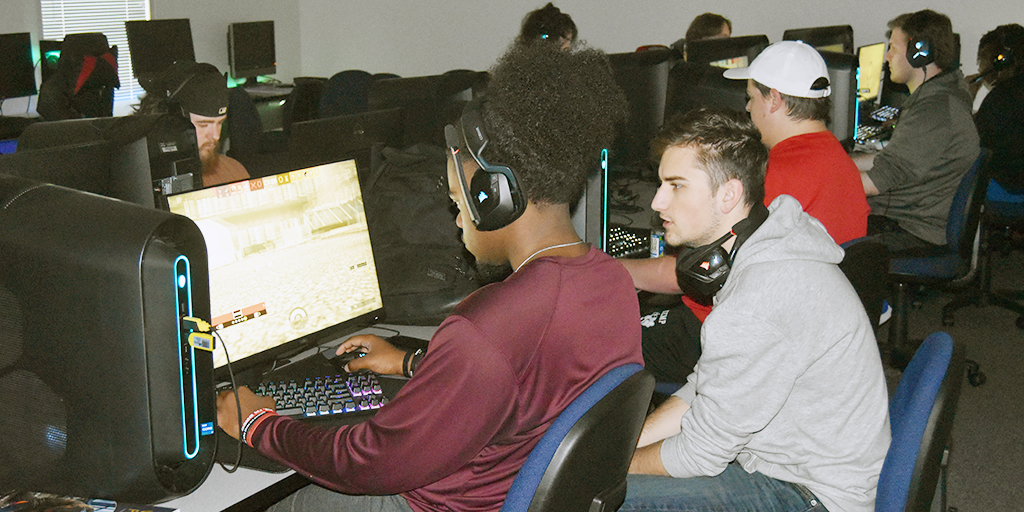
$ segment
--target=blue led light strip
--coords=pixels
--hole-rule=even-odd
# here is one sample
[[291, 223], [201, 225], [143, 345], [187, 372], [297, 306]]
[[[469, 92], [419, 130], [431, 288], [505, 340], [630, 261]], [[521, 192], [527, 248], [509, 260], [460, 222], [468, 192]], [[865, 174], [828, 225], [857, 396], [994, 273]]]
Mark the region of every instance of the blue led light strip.
[[[190, 262], [186, 256], [180, 255], [174, 262], [174, 287], [179, 288], [184, 288], [187, 294], [188, 310], [186, 315], [177, 314], [179, 373], [179, 381], [181, 390], [183, 447], [183, 451], [186, 458], [191, 459], [197, 455], [199, 450], [199, 417], [197, 393], [195, 358], [195, 350], [187, 341], [182, 339], [182, 316], [192, 316], [192, 301], [190, 271]], [[184, 344], [189, 352], [191, 400], [191, 426], [188, 422], [189, 416], [185, 410], [186, 404], [185, 395], [188, 391], [186, 387], [185, 377], [181, 369], [183, 363], [181, 351]], [[191, 429], [193, 433], [194, 446], [190, 447], [187, 433]], [[178, 265], [183, 262], [185, 266], [185, 271], [184, 275], [177, 273]], [[184, 278], [184, 283], [179, 282], [179, 278]], [[176, 290], [176, 299], [178, 294]]]

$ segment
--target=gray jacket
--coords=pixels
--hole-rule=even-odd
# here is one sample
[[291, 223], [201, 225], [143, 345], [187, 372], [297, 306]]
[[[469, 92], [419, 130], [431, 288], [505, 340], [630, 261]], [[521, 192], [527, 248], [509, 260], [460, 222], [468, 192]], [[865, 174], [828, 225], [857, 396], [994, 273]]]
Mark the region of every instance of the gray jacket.
[[820, 223], [802, 211], [799, 202], [784, 194], [772, 202], [768, 219], [739, 249], [734, 266], [701, 330], [702, 354], [693, 374], [676, 394], [691, 406], [681, 419], [681, 433], [665, 440], [660, 453], [667, 471], [676, 478], [719, 474], [734, 458], [749, 472], [757, 471], [774, 478], [806, 485], [832, 511], [873, 511], [877, 481], [890, 441], [887, 391], [880, 356], [871, 326], [858, 296], [837, 265], [844, 251], [834, 243]]
[[867, 172], [880, 194], [867, 198], [873, 214], [894, 219], [906, 231], [926, 241], [939, 245], [946, 244], [945, 230], [953, 197], [961, 179], [979, 154], [979, 139], [972, 116], [972, 102], [962, 73], [958, 69], [935, 76], [923, 84], [902, 104], [899, 120], [887, 145], [874, 159], [873, 168]]

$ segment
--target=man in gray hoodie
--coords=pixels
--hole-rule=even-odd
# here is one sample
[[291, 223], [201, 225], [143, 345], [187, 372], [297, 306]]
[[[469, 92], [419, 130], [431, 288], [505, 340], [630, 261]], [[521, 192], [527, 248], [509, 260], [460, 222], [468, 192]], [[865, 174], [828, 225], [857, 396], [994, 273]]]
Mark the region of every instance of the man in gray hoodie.
[[854, 290], [837, 265], [844, 255], [819, 222], [803, 212], [799, 203], [788, 195], [779, 196], [765, 211], [762, 205], [766, 152], [754, 124], [740, 115], [697, 111], [668, 123], [654, 143], [661, 156], [659, 171], [661, 185], [651, 205], [664, 221], [667, 242], [682, 246], [675, 274], [682, 289], [714, 296], [714, 307], [701, 329], [702, 355], [686, 383], [647, 419], [630, 471], [626, 501], [621, 510], [873, 510], [877, 480], [890, 442], [887, 392], [880, 357], [870, 323]]

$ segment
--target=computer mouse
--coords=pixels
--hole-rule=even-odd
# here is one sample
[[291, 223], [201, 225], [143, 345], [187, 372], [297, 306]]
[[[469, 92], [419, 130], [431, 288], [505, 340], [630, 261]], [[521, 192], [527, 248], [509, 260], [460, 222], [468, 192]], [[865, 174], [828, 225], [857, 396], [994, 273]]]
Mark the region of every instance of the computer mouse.
[[343, 371], [348, 362], [360, 357], [364, 357], [367, 353], [358, 350], [351, 351], [336, 355], [331, 360], [332, 362], [338, 370]]

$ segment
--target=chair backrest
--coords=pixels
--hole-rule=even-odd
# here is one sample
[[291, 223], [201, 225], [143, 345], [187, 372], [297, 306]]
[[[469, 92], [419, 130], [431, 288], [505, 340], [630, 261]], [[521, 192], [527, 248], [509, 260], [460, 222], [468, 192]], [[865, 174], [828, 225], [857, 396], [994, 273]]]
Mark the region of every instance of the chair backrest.
[[252, 99], [246, 91], [240, 87], [229, 88], [229, 98], [227, 127], [230, 144], [229, 154], [237, 158], [237, 155], [251, 155], [261, 152], [263, 127], [259, 113]]
[[282, 128], [287, 137], [290, 133], [292, 124], [318, 118], [319, 104], [327, 83], [327, 79], [319, 77], [294, 77], [293, 82], [294, 86], [282, 109]]
[[951, 431], [962, 381], [964, 377], [965, 359], [962, 345], [954, 343], [950, 335], [944, 332], [936, 332], [925, 339], [904, 371], [890, 402], [889, 410], [892, 434], [892, 441], [884, 462], [878, 484], [875, 512], [887, 512], [929, 510], [940, 474], [944, 452], [949, 446]]
[[376, 79], [371, 73], [363, 70], [346, 70], [337, 73], [329, 78], [321, 95], [318, 111], [318, 117], [324, 118], [365, 112], [368, 108], [368, 97], [371, 85]]
[[877, 329], [882, 311], [883, 302], [889, 292], [889, 253], [885, 245], [876, 239], [865, 237], [846, 241], [841, 245], [845, 251], [844, 257], [839, 266], [856, 291], [867, 313], [873, 329]]
[[985, 200], [989, 180], [987, 176], [987, 163], [991, 155], [989, 150], [982, 148], [977, 158], [962, 179], [954, 195], [946, 228], [947, 247], [959, 251], [961, 258], [969, 259], [973, 251], [975, 235], [978, 228], [981, 216], [981, 210]]
[[621, 505], [625, 497], [627, 472], [650, 401], [654, 386], [654, 377], [637, 363], [614, 368], [593, 384], [570, 404], [551, 425], [527, 459], [513, 483], [501, 510], [505, 512], [584, 511], [614, 511]]

